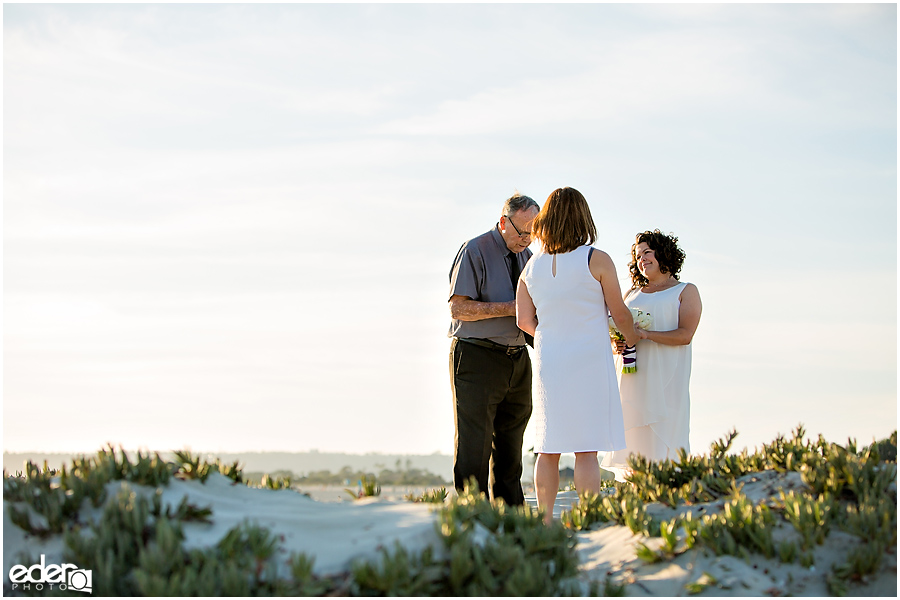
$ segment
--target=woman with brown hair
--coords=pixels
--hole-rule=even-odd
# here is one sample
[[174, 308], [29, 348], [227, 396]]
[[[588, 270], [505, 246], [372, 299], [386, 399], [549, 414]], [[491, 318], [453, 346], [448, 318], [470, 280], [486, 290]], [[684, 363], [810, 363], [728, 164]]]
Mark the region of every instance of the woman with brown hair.
[[[702, 307], [699, 292], [694, 284], [679, 281], [679, 274], [686, 256], [678, 245], [676, 236], [662, 233], [658, 230], [639, 232], [632, 247], [632, 260], [629, 265], [633, 287], [625, 295], [625, 304], [650, 314], [653, 322], [646, 331], [639, 330], [640, 339], [636, 349], [638, 365], [636, 372], [618, 375], [625, 426], [626, 449], [605, 455], [601, 467], [616, 474], [616, 480], [623, 481], [629, 473], [628, 458], [633, 453], [651, 460], [677, 459], [679, 449], [690, 452], [689, 438], [691, 343], [699, 323]], [[618, 343], [616, 353], [622, 354], [623, 345]]]
[[516, 305], [518, 327], [535, 337], [533, 392], [536, 460], [534, 477], [538, 506], [544, 513], [545, 522], [551, 522], [559, 481], [559, 458], [561, 453], [575, 453], [575, 485], [579, 492], [600, 491], [600, 471], [596, 452], [625, 448], [624, 425], [608, 332], [608, 319], [610, 314], [630, 345], [636, 343], [638, 336], [631, 314], [623, 302], [614, 264], [606, 252], [590, 247], [596, 238], [596, 228], [587, 202], [581, 193], [572, 188], [561, 188], [552, 192], [533, 223], [533, 236], [540, 242], [540, 248], [523, 269], [517, 288]]

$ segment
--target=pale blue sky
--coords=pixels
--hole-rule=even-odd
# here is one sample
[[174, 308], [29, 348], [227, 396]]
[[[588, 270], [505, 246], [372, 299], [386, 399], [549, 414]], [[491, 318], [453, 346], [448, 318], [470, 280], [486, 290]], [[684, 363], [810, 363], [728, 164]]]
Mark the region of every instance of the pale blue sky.
[[453, 430], [447, 359], [447, 274], [460, 243], [493, 227], [504, 199], [517, 189], [541, 202], [558, 186], [573, 186], [587, 196], [599, 229], [598, 246], [613, 255], [622, 281], [633, 235], [650, 227], [675, 232], [687, 254], [682, 279], [698, 285], [705, 310], [694, 344], [691, 444], [699, 451], [736, 426], [740, 445], [755, 446], [804, 422], [811, 434], [865, 443], [894, 431], [897, 421], [897, 5], [6, 5], [4, 9], [4, 450], [91, 451], [108, 442], [158, 449], [450, 453]]

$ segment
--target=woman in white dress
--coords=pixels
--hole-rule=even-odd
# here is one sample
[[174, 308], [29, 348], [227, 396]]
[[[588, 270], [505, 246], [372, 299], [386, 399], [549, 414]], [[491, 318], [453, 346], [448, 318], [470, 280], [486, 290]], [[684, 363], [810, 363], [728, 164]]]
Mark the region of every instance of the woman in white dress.
[[695, 284], [680, 282], [678, 276], [686, 256], [677, 244], [677, 237], [654, 230], [637, 234], [629, 267], [632, 279], [632, 289], [627, 292], [624, 299], [629, 308], [637, 308], [651, 315], [652, 323], [647, 331], [638, 329], [641, 338], [636, 347], [636, 373], [621, 373], [623, 343], [616, 344], [616, 361], [625, 427], [626, 449], [606, 454], [602, 462], [602, 468], [613, 472], [619, 481], [624, 481], [630, 470], [627, 463], [630, 454], [639, 454], [651, 460], [676, 459], [680, 448], [690, 451], [689, 441], [691, 342], [699, 323], [702, 307], [699, 293]]
[[575, 486], [579, 492], [600, 491], [600, 473], [597, 452], [625, 448], [624, 426], [608, 331], [609, 314], [632, 345], [639, 339], [631, 314], [623, 302], [614, 264], [607, 254], [590, 246], [596, 238], [596, 228], [586, 201], [578, 191], [571, 188], [560, 188], [551, 193], [533, 224], [533, 236], [540, 242], [540, 248], [523, 269], [517, 288], [516, 305], [518, 327], [534, 336], [533, 387], [536, 462], [534, 477], [538, 507], [543, 510], [545, 523], [551, 521], [559, 483], [559, 458], [561, 453], [575, 452]]

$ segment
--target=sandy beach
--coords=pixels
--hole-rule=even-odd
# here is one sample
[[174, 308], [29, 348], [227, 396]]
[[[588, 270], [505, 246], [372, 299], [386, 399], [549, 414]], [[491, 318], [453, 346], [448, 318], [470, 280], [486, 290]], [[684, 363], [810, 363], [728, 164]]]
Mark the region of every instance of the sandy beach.
[[[239, 484], [219, 473], [212, 473], [205, 481], [173, 479], [159, 488], [116, 480], [106, 484], [107, 498], [112, 499], [123, 493], [150, 499], [158, 493], [164, 506], [177, 506], [186, 500], [191, 505], [211, 508], [210, 522], [183, 522], [185, 550], [214, 547], [231, 528], [250, 522], [268, 529], [277, 540], [277, 552], [273, 560], [279, 577], [290, 577], [290, 553], [303, 553], [314, 558], [313, 574], [321, 577], [346, 578], [355, 561], [379, 562], [383, 549], [399, 544], [414, 554], [429, 548], [442, 552], [436, 513], [441, 504], [415, 503], [403, 499], [414, 488], [387, 488], [377, 497], [354, 500], [342, 489], [327, 485], [300, 491], [253, 488]], [[585, 596], [592, 585], [602, 582], [619, 586], [624, 594], [635, 596], [783, 596], [821, 596], [830, 594], [826, 580], [833, 567], [844, 559], [848, 550], [864, 541], [843, 531], [833, 531], [814, 550], [814, 565], [807, 567], [752, 553], [743, 558], [728, 555], [720, 556], [702, 548], [685, 549], [681, 531], [676, 551], [653, 563], [638, 557], [640, 544], [659, 552], [664, 540], [637, 533], [622, 525], [611, 523], [574, 533], [579, 562], [577, 582]], [[45, 565], [65, 563], [63, 535], [32, 535], [13, 523], [5, 497], [3, 534], [4, 592], [16, 595], [23, 589], [10, 583], [10, 570], [17, 565], [37, 564], [42, 554]], [[744, 495], [754, 503], [768, 502], [781, 491], [802, 490], [805, 486], [798, 472], [767, 471], [744, 476], [740, 481]], [[895, 596], [897, 591], [896, 552], [886, 553], [877, 572], [852, 583], [849, 595]], [[677, 510], [656, 502], [645, 505], [647, 514], [663, 520], [679, 514], [708, 515], [722, 511], [726, 502], [721, 500], [678, 506]], [[576, 493], [560, 492], [554, 513], [557, 517], [578, 501]], [[102, 508], [84, 507], [78, 517], [84, 525], [101, 519]], [[776, 526], [776, 540], [791, 536], [792, 526], [782, 522]], [[604, 491], [615, 498], [615, 487]], [[534, 498], [530, 495], [528, 505], [534, 507]]]
[[[185, 523], [186, 548], [199, 548], [214, 545], [231, 528], [248, 520], [270, 529], [282, 542], [279, 551], [286, 555], [291, 552], [304, 552], [315, 557], [315, 572], [321, 575], [335, 575], [347, 571], [355, 560], [362, 558], [376, 559], [380, 549], [398, 542], [411, 551], [439, 543], [434, 530], [434, 504], [408, 502], [405, 497], [410, 494], [421, 495], [427, 488], [405, 487], [384, 487], [380, 496], [354, 500], [342, 486], [311, 486], [296, 490], [275, 490], [254, 488], [236, 484], [221, 474], [213, 473], [206, 482], [174, 480], [162, 488], [162, 501], [175, 507], [185, 499], [197, 506], [210, 506], [214, 517], [211, 524]], [[47, 564], [64, 562], [61, 535], [42, 538], [28, 534], [12, 523], [4, 501], [3, 553], [5, 574], [27, 552], [33, 557], [45, 553]], [[114, 481], [107, 486], [108, 497], [112, 498], [125, 487], [149, 499], [156, 488]], [[577, 501], [576, 492], [561, 492], [555, 507], [556, 516]], [[88, 519], [99, 519], [100, 510], [88, 510]], [[535, 497], [529, 496], [526, 503], [536, 508]]]

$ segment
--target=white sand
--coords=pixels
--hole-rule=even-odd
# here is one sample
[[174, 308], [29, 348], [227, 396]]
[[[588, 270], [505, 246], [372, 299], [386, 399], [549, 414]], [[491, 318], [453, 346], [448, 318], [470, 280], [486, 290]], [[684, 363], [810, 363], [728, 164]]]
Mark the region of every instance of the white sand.
[[[290, 552], [302, 552], [315, 557], [314, 571], [319, 574], [332, 574], [348, 570], [354, 558], [375, 558], [380, 547], [389, 547], [396, 541], [413, 551], [438, 543], [433, 514], [434, 505], [383, 501], [376, 498], [347, 503], [317, 502], [293, 490], [275, 490], [251, 488], [234, 482], [215, 472], [205, 482], [173, 480], [163, 489], [162, 501], [176, 507], [185, 496], [195, 506], [213, 508], [212, 524], [186, 522], [183, 526], [186, 548], [213, 546], [228, 530], [246, 520], [268, 528], [275, 535], [280, 537], [280, 547], [286, 561]], [[58, 564], [62, 558], [61, 536], [54, 536], [45, 541], [27, 534], [11, 523], [4, 506], [3, 550], [4, 570], [8, 581], [9, 567], [19, 563], [19, 551], [27, 551], [35, 558], [44, 552], [48, 563]], [[86, 502], [82, 511], [82, 519], [97, 518], [100, 513]], [[150, 497], [155, 488], [128, 484], [137, 492]], [[109, 497], [113, 498], [121, 487], [122, 481], [108, 484]]]
[[[783, 564], [777, 558], [767, 559], [760, 554], [751, 553], [749, 562], [733, 556], [716, 556], [710, 551], [699, 549], [686, 550], [669, 560], [654, 564], [648, 564], [636, 556], [635, 547], [640, 542], [655, 550], [662, 548], [662, 539], [633, 534], [629, 528], [617, 525], [609, 525], [577, 534], [583, 573], [600, 580], [610, 573], [614, 582], [627, 585], [627, 594], [633, 596], [688, 596], [685, 585], [696, 582], [713, 582], [697, 596], [831, 596], [824, 578], [833, 565], [844, 561], [848, 549], [865, 542], [833, 527], [823, 545], [814, 548], [815, 565], [807, 569], [797, 563]], [[804, 487], [800, 473], [767, 471], [746, 476], [736, 481], [743, 484], [742, 492], [753, 502], [757, 503], [777, 496], [779, 490], [799, 490]], [[897, 596], [896, 552], [885, 555], [880, 571], [861, 584], [849, 584], [848, 591], [851, 596]], [[647, 513], [659, 519], [671, 519], [674, 515], [692, 512], [695, 517], [717, 513], [722, 509], [723, 500], [672, 509], [660, 504], [645, 505]], [[776, 543], [793, 534], [793, 526], [779, 520], [772, 535]]]
[[[208, 547], [219, 541], [228, 530], [247, 519], [270, 529], [279, 539], [284, 573], [289, 552], [302, 552], [315, 557], [315, 572], [323, 576], [347, 571], [355, 558], [377, 558], [380, 548], [389, 547], [396, 541], [414, 552], [430, 545], [441, 548], [435, 528], [434, 505], [374, 498], [353, 502], [317, 502], [293, 490], [268, 490], [236, 485], [220, 474], [214, 474], [205, 482], [173, 480], [163, 491], [163, 501], [176, 507], [185, 496], [194, 505], [213, 508], [212, 524], [184, 523], [187, 547]], [[700, 550], [689, 550], [666, 562], [648, 565], [635, 556], [635, 543], [644, 542], [654, 549], [662, 540], [634, 535], [627, 527], [608, 525], [597, 530], [577, 534], [582, 579], [602, 581], [610, 574], [616, 583], [627, 585], [626, 594], [640, 596], [686, 596], [685, 584], [697, 581], [713, 581], [699, 596], [829, 595], [824, 579], [834, 562], [842, 559], [849, 545], [861, 543], [857, 538], [833, 529], [825, 544], [815, 549], [816, 566], [809, 570], [797, 564], [783, 565], [776, 559], [768, 560], [754, 553], [749, 563], [734, 557], [718, 557]], [[44, 540], [28, 535], [10, 522], [4, 503], [3, 540], [4, 573], [7, 584], [10, 567], [19, 563], [19, 552], [26, 551], [34, 558], [45, 553], [47, 564], [58, 564], [63, 559], [61, 535]], [[745, 493], [757, 502], [781, 487], [789, 489], [803, 485], [797, 473], [781, 474], [769, 472], [746, 478]], [[865, 587], [851, 586], [850, 595], [897, 595], [896, 553], [885, 557], [885, 564]], [[554, 512], [557, 516], [577, 499], [574, 492], [560, 492]], [[696, 512], [711, 513], [721, 509], [721, 501], [685, 508]], [[666, 518], [677, 512], [660, 505], [647, 505], [649, 513]], [[82, 520], [97, 518], [101, 512], [85, 503]], [[153, 487], [131, 486], [136, 492], [151, 495]], [[123, 482], [109, 483], [112, 498]], [[787, 535], [791, 528], [785, 523], [775, 536]]]
[[163, 499], [175, 505], [186, 495], [190, 502], [199, 506], [211, 505], [213, 510], [213, 525], [185, 524], [186, 547], [200, 547], [212, 545], [222, 538], [227, 531], [247, 518], [283, 537], [281, 547], [286, 552], [303, 552], [316, 558], [314, 571], [323, 575], [347, 570], [354, 559], [361, 557], [376, 557], [378, 548], [398, 542], [411, 550], [419, 550], [438, 541], [431, 507], [424, 504], [390, 502], [372, 499], [343, 504], [317, 502], [292, 490], [274, 490], [250, 488], [244, 485], [235, 485], [223, 475], [214, 474], [203, 485], [187, 481], [175, 481], [164, 490]]

